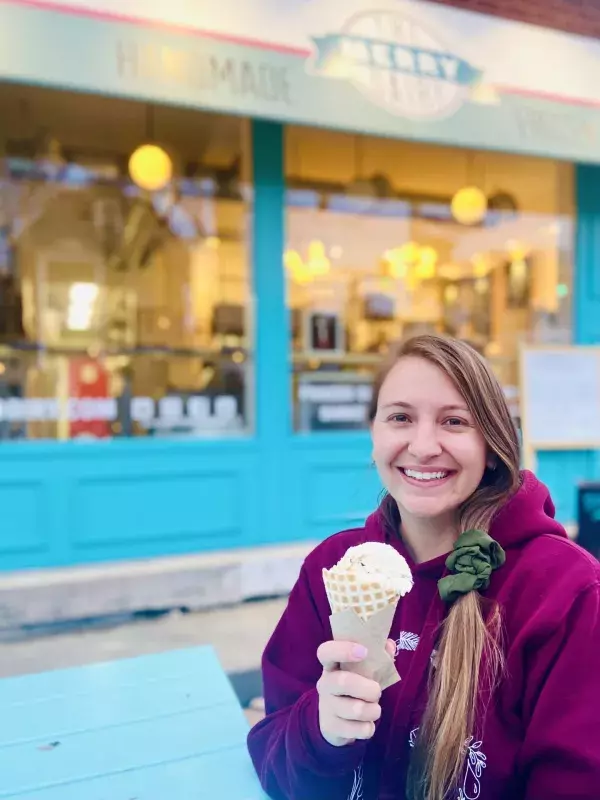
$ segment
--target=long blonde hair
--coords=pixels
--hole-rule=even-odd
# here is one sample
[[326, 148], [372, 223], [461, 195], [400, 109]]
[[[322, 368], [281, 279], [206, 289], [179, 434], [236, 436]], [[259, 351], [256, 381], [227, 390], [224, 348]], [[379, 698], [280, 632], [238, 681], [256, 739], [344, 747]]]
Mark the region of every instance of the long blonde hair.
[[[456, 786], [465, 762], [467, 740], [475, 733], [474, 727], [485, 712], [482, 707], [497, 681], [503, 666], [503, 658], [500, 641], [501, 619], [496, 605], [486, 614], [480, 594], [474, 591], [463, 596], [452, 605], [443, 624], [434, 673], [431, 680], [428, 702], [420, 728], [418, 741], [410, 771], [409, 790], [412, 800], [442, 800]], [[459, 527], [461, 532], [471, 529], [488, 531], [498, 510], [519, 487], [519, 446], [517, 434], [501, 386], [486, 362], [472, 347], [462, 341], [434, 335], [420, 335], [409, 339], [394, 347], [376, 379], [370, 413], [371, 421], [375, 418], [380, 390], [389, 372], [399, 359], [409, 356], [421, 358], [436, 366], [449, 377], [463, 397], [495, 461], [494, 467], [486, 469], [479, 487], [459, 508]], [[381, 506], [390, 510], [390, 502]]]

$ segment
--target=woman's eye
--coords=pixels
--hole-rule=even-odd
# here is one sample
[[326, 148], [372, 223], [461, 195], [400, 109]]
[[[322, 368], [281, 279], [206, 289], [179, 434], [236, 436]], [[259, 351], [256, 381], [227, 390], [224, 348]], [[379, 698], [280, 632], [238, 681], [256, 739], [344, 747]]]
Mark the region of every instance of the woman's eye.
[[389, 422], [390, 421], [403, 424], [409, 422], [409, 418], [404, 414], [394, 414], [389, 418]]
[[459, 418], [450, 418], [446, 420], [444, 424], [454, 427], [455, 426], [465, 426], [469, 423]]

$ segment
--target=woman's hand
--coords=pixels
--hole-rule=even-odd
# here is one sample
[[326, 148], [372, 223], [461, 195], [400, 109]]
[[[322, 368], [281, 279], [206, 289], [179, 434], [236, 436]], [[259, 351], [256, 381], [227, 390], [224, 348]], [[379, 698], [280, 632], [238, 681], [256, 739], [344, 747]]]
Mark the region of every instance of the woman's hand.
[[[329, 641], [322, 644], [317, 651], [317, 656], [323, 667], [323, 673], [317, 684], [319, 696], [319, 720], [321, 733], [325, 740], [334, 746], [339, 747], [350, 744], [359, 739], [370, 739], [375, 734], [375, 722], [381, 717], [381, 708], [379, 702], [381, 691], [380, 685], [375, 681], [342, 669], [339, 665], [350, 662], [360, 663], [368, 654], [364, 647], [350, 642], [336, 641]], [[395, 653], [395, 644], [390, 639], [385, 648], [393, 658]]]

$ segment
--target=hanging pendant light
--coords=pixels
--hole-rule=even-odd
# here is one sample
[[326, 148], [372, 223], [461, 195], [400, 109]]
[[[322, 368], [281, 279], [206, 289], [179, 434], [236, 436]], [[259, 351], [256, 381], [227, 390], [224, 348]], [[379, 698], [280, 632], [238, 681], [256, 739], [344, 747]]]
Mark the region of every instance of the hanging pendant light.
[[134, 183], [139, 187], [148, 191], [157, 191], [164, 188], [171, 181], [173, 174], [173, 168], [172, 161], [167, 152], [157, 145], [151, 144], [145, 144], [137, 148], [130, 157], [129, 164], [129, 174]]
[[129, 160], [129, 173], [132, 180], [137, 186], [147, 191], [155, 192], [165, 188], [173, 178], [173, 163], [169, 154], [159, 145], [154, 140], [153, 108], [149, 105], [147, 109], [147, 133], [148, 141], [137, 148], [132, 154]]
[[469, 181], [469, 174], [474, 172], [475, 153], [469, 153], [467, 167], [467, 185], [457, 191], [451, 202], [451, 211], [454, 218], [459, 224], [468, 225], [474, 225], [479, 223], [485, 218], [488, 208], [488, 202], [486, 194], [476, 185], [475, 181]]
[[451, 207], [452, 214], [454, 218], [459, 224], [468, 225], [472, 225], [477, 224], [483, 220], [487, 212], [488, 205], [486, 196], [483, 191], [474, 186], [466, 186], [459, 190], [454, 196], [452, 200]]

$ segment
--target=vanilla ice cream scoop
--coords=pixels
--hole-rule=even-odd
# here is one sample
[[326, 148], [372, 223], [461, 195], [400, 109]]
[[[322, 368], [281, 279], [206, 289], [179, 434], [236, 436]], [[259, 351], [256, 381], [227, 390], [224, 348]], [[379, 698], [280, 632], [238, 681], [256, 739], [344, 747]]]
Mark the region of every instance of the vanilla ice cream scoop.
[[392, 591], [402, 597], [412, 589], [413, 581], [411, 571], [405, 558], [395, 549], [390, 545], [378, 542], [365, 542], [365, 543], [349, 548], [334, 569], [343, 571], [356, 573], [363, 582], [377, 582], [384, 590]]
[[366, 621], [376, 613], [392, 605], [396, 605], [400, 598], [407, 594], [413, 588], [413, 578], [407, 562], [392, 546], [378, 542], [368, 542], [349, 548], [337, 564], [329, 570], [323, 569], [323, 578], [332, 613], [353, 609], [359, 617]]

